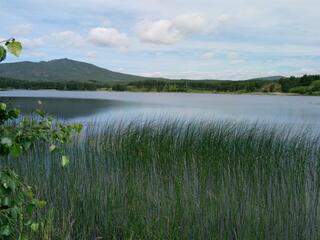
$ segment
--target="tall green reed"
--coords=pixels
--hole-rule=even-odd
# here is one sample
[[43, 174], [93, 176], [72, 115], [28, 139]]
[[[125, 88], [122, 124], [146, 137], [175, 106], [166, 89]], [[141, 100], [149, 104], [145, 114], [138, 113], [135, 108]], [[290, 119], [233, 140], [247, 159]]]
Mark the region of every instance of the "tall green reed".
[[37, 187], [39, 197], [47, 200], [49, 206], [39, 214], [46, 216], [44, 228], [39, 233], [39, 239], [106, 239], [320, 239], [318, 227], [320, 223], [319, 206], [320, 180], [319, 176], [320, 144], [319, 138], [311, 138], [304, 132], [297, 133], [277, 127], [269, 127], [265, 125], [223, 122], [188, 122], [172, 121], [159, 121], [107, 123], [88, 127], [82, 136], [74, 140], [67, 150], [73, 160], [67, 169], [62, 169], [56, 156], [48, 154], [47, 147], [40, 144], [27, 156], [17, 160], [8, 159], [0, 162], [14, 167], [21, 176], [30, 184]]

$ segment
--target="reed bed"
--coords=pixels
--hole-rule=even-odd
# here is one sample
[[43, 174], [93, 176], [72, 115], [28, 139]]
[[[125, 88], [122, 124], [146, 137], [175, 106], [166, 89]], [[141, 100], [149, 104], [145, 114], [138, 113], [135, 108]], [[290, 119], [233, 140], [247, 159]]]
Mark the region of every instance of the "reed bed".
[[4, 159], [0, 164], [13, 167], [29, 185], [35, 186], [39, 197], [47, 201], [47, 206], [37, 216], [44, 218], [44, 225], [38, 234], [37, 239], [198, 239], [320, 239], [320, 174], [320, 139], [315, 137], [310, 138], [303, 132], [295, 133], [289, 129], [252, 124], [221, 122], [193, 122], [171, 121], [158, 122], [148, 121], [142, 123], [134, 122], [128, 123], [106, 123], [87, 127], [82, 135], [75, 138], [73, 142], [67, 149], [72, 161], [67, 169], [61, 169], [59, 157], [48, 152], [48, 147], [40, 143], [30, 154], [19, 159]]

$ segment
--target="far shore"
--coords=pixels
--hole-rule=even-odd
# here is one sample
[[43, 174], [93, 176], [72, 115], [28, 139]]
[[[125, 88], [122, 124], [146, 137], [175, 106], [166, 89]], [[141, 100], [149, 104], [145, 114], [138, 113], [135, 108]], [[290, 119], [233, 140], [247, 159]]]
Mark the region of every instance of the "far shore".
[[3, 92], [10, 91], [62, 91], [72, 91], [77, 92], [77, 91], [98, 92], [113, 92], [122, 93], [120, 92], [127, 93], [177, 93], [184, 94], [182, 93], [191, 94], [202, 94], [231, 95], [255, 95], [276, 96], [309, 96], [314, 97], [320, 95], [306, 95], [293, 93], [275, 92], [222, 92], [202, 91], [191, 91], [185, 92], [179, 91], [175, 92], [171, 91], [160, 91], [162, 92], [154, 91], [116, 91], [101, 89], [96, 90], [92, 91], [88, 90], [68, 90], [48, 89], [0, 89], [0, 93], [2, 90]]

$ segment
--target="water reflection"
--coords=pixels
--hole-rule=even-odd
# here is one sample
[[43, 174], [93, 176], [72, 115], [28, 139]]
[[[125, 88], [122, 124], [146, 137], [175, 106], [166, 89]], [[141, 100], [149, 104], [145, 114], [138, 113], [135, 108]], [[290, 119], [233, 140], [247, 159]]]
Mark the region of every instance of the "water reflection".
[[26, 114], [38, 107], [37, 101], [42, 100], [44, 109], [50, 114], [58, 118], [71, 121], [92, 122], [103, 122], [111, 120], [136, 120], [140, 121], [159, 118], [166, 119], [170, 118], [184, 120], [194, 119], [211, 121], [214, 119], [233, 121], [258, 122], [266, 122], [270, 124], [281, 124], [301, 127], [306, 126], [316, 131], [320, 132], [320, 97], [292, 96], [268, 96], [246, 95], [191, 94], [177, 93], [159, 93], [95, 92], [52, 91], [48, 90], [34, 91], [23, 91], [8, 91], [0, 92], [0, 97], [15, 105], [20, 106]]
[[103, 112], [111, 110], [117, 108], [124, 108], [129, 106], [133, 104], [125, 102], [114, 100], [108, 100], [82, 99], [75, 99], [53, 98], [46, 98], [40, 97], [36, 98], [14, 97], [5, 97], [0, 99], [12, 106], [17, 107], [21, 109], [23, 115], [28, 115], [34, 113], [35, 109], [41, 109], [45, 111], [48, 115], [53, 116], [57, 118], [65, 120], [80, 119], [84, 119], [96, 116]]

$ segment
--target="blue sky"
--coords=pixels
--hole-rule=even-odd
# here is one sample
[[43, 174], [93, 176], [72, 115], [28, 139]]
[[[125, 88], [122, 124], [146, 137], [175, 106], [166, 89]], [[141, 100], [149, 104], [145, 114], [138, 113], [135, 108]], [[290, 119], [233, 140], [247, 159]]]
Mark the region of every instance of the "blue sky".
[[15, 37], [23, 43], [24, 51], [20, 58], [9, 57], [8, 61], [43, 61], [60, 58], [68, 58], [92, 63], [116, 71], [141, 75], [177, 78], [206, 79], [244, 79], [262, 76], [281, 75], [296, 75], [320, 73], [320, 13], [320, 1], [316, 0], [190, 0], [58, 0], [51, 1], [31, 0], [1, 0], [0, 9], [2, 20], [0, 38]]

